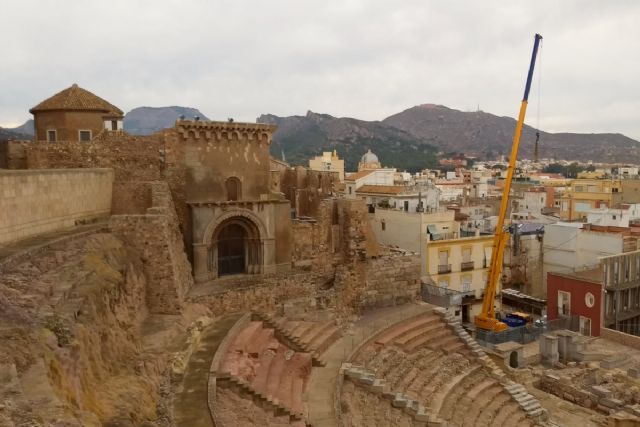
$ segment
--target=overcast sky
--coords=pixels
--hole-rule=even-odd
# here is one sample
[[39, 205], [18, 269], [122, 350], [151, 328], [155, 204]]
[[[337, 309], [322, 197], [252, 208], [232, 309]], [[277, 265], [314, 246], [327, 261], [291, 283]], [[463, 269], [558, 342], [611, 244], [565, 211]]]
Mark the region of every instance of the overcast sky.
[[517, 116], [535, 31], [544, 35], [543, 48], [530, 99], [527, 122], [548, 131], [595, 132], [619, 132], [640, 140], [640, 1], [457, 1], [405, 0], [227, 0], [0, 0], [0, 36], [3, 41], [0, 71], [0, 126], [16, 126], [31, 117], [27, 110], [44, 99], [75, 82], [127, 111], [135, 107], [177, 105], [197, 107], [210, 118], [254, 121], [259, 114], [302, 115], [308, 110], [375, 121], [421, 103], [435, 103], [462, 110], [481, 110], [500, 115]]

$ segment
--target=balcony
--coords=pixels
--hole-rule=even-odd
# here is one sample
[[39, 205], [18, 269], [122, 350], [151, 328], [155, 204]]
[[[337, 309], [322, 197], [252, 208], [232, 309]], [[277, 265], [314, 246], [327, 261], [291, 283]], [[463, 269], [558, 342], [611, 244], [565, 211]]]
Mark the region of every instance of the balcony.
[[438, 265], [438, 274], [444, 274], [449, 273], [452, 271], [451, 268], [451, 264], [448, 264], [444, 265]]
[[465, 262], [461, 262], [461, 271], [469, 271], [474, 269], [474, 261], [467, 261]]

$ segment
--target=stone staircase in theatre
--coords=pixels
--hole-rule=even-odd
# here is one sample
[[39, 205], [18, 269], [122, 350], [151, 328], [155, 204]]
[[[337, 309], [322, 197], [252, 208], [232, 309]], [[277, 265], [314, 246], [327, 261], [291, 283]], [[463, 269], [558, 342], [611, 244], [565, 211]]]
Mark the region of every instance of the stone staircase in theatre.
[[310, 353], [312, 358], [313, 366], [325, 366], [325, 362], [321, 355], [342, 335], [341, 330], [333, 320], [321, 322], [310, 321], [292, 320], [285, 317], [273, 316], [263, 313], [254, 313], [255, 317], [263, 322], [270, 327], [274, 328], [276, 335], [279, 339], [298, 351]]
[[259, 320], [251, 320], [232, 338], [227, 347], [217, 374], [217, 392], [216, 401], [218, 417], [225, 419], [225, 408], [228, 419], [222, 421], [224, 425], [234, 425], [238, 420], [233, 418], [232, 404], [234, 399], [220, 389], [230, 390], [249, 401], [253, 402], [254, 406], [270, 413], [272, 417], [267, 423], [258, 416], [253, 422], [246, 418], [255, 408], [241, 402], [236, 404], [238, 411], [242, 411], [245, 425], [279, 425], [287, 418], [289, 425], [302, 426], [306, 425], [303, 397], [312, 366], [311, 353], [298, 351], [288, 346], [276, 337], [275, 330]]

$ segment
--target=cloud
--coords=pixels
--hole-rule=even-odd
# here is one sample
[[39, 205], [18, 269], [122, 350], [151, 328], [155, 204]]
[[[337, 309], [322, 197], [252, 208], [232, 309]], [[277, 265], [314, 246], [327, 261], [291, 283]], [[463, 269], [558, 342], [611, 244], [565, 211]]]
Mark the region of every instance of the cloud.
[[[603, 2], [599, 1], [465, 2], [368, 0], [318, 1], [273, 0], [268, 2], [240, 0], [138, 1], [23, 0], [3, 5], [2, 40], [10, 40], [3, 49], [3, 67], [0, 82], [0, 123], [18, 123], [29, 118], [28, 109], [43, 99], [75, 82], [127, 110], [140, 106], [186, 105], [196, 107], [212, 118], [250, 120], [265, 112], [282, 115], [303, 114], [309, 110], [373, 120], [382, 118], [420, 103], [437, 103], [464, 110], [480, 109], [500, 115], [517, 115], [535, 31], [545, 36], [539, 70], [532, 91], [528, 122], [549, 131], [620, 132], [640, 140], [639, 106], [640, 92], [640, 57], [634, 54], [640, 31], [634, 20], [640, 14], [640, 4], [633, 1]], [[540, 93], [540, 115], [537, 105]]]

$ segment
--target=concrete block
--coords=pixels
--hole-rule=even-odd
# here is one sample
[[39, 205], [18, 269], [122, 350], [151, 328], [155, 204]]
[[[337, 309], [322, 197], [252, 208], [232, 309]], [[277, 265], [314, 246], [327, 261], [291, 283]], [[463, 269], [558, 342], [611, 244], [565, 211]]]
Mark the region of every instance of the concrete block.
[[595, 385], [594, 385], [590, 387], [592, 391], [596, 396], [606, 398], [610, 397], [612, 393], [610, 390], [603, 386]]
[[541, 406], [539, 402], [535, 401], [536, 402], [531, 402], [525, 405], [521, 405], [522, 408], [527, 412], [528, 412], [541, 408]]
[[360, 384], [361, 384], [368, 386], [373, 386], [374, 383], [376, 379], [372, 376], [363, 376], [358, 380]]
[[397, 394], [391, 391], [390, 392], [390, 387], [389, 390], [384, 390], [382, 394], [382, 397], [387, 400], [389, 400], [391, 401], [395, 399], [396, 395]]
[[640, 417], [640, 405], [636, 404], [637, 405], [625, 405], [623, 409], [627, 412], [633, 415]]
[[384, 380], [379, 379], [375, 379], [375, 380], [372, 385], [371, 388], [373, 391], [379, 394], [383, 392], [385, 387], [387, 386]]
[[546, 372], [545, 374], [545, 378], [546, 378], [553, 381], [560, 381], [560, 377], [557, 376], [549, 372]]
[[392, 406], [396, 408], [404, 408], [407, 404], [408, 403], [405, 397], [399, 393], [397, 394], [396, 394], [392, 402]]
[[600, 367], [606, 369], [611, 369], [616, 368], [620, 366], [625, 363], [628, 359], [627, 355], [621, 354], [623, 355], [616, 355], [608, 357], [600, 361]]
[[636, 379], [640, 379], [640, 368], [638, 367], [631, 367], [633, 368], [629, 368], [627, 372], [628, 376], [629, 376]]
[[616, 411], [612, 409], [607, 407], [600, 404], [599, 403], [596, 407], [597, 410], [606, 414], [612, 414], [616, 412]]
[[625, 403], [620, 400], [613, 398], [601, 398], [598, 403], [603, 406], [614, 409], [617, 409], [621, 407]]
[[535, 409], [529, 412], [527, 412], [528, 415], [533, 418], [541, 417], [543, 416], [545, 412], [544, 409], [540, 408], [536, 409]]
[[422, 411], [418, 411], [414, 417], [414, 420], [420, 422], [428, 422], [430, 418], [430, 414], [423, 408], [423, 410]]

